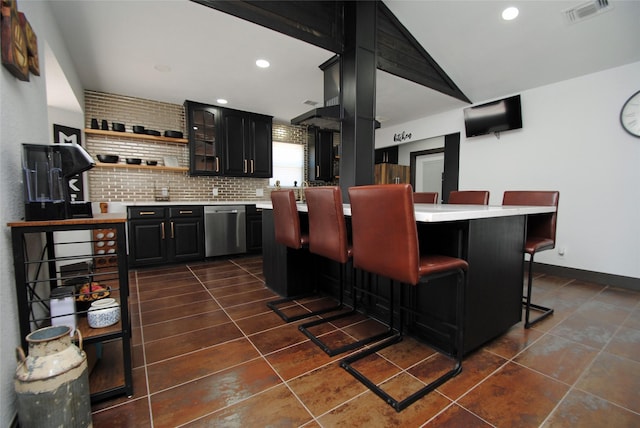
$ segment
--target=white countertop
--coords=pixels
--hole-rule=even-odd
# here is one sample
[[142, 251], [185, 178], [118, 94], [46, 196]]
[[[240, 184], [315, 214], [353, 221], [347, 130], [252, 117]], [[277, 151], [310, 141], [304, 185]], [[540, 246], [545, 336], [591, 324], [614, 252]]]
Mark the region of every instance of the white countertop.
[[[547, 213], [554, 212], [556, 207], [550, 206], [496, 206], [474, 205], [440, 204], [415, 204], [415, 213], [416, 221], [421, 222], [438, 222], [455, 221], [508, 216]], [[272, 203], [265, 201], [256, 203], [257, 208], [272, 209]], [[308, 212], [307, 204], [299, 203], [297, 205], [299, 212]], [[343, 207], [345, 216], [351, 216], [350, 204], [344, 204]]]
[[[182, 206], [199, 205], [203, 206], [218, 205], [255, 205], [259, 203], [263, 203], [266, 201], [255, 201], [257, 200], [249, 201], [157, 201], [152, 200], [148, 201], [130, 201], [124, 202], [120, 201], [116, 202], [108, 202], [108, 213], [126, 212], [128, 206]], [[94, 213], [100, 213], [100, 208], [99, 206], [100, 202], [92, 202], [92, 209]]]

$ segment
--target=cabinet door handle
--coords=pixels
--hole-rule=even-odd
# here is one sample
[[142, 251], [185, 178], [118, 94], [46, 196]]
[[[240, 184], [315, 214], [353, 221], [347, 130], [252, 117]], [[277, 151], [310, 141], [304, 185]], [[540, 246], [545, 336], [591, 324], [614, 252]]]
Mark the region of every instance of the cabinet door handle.
[[318, 178], [320, 169], [319, 165], [317, 165], [316, 168], [316, 178]]
[[179, 214], [193, 214], [193, 211], [191, 210], [181, 210], [180, 209]]
[[175, 222], [171, 221], [171, 239], [174, 239], [175, 235], [174, 234], [174, 223]]
[[220, 157], [216, 156], [215, 161], [216, 161], [216, 165], [215, 172], [219, 172], [219, 158]]
[[251, 169], [251, 173], [253, 174], [255, 170], [254, 167], [254, 161], [252, 158], [250, 161]]
[[154, 215], [157, 213], [154, 211], [142, 211], [138, 213], [140, 214], [139, 215], [143, 216], [144, 215]]
[[243, 172], [246, 173], [247, 173], [247, 161], [248, 160], [244, 159], [243, 164]]
[[161, 239], [164, 240], [165, 238], [165, 223], [163, 222], [161, 222]]

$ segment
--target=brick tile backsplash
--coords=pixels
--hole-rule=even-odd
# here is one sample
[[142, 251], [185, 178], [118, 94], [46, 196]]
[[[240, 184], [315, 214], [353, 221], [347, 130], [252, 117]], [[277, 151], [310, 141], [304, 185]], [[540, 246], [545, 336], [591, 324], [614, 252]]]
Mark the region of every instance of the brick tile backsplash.
[[[264, 200], [269, 199], [268, 179], [236, 177], [209, 177], [191, 176], [185, 171], [168, 171], [138, 168], [95, 167], [86, 173], [89, 190], [89, 200], [96, 201], [130, 202], [137, 201], [153, 201], [163, 188], [169, 188], [170, 201], [205, 201]], [[165, 156], [176, 156], [179, 166], [189, 168], [188, 144], [181, 144], [139, 140], [132, 133], [132, 125], [139, 125], [162, 132], [166, 130], [176, 130], [185, 133], [185, 113], [182, 105], [168, 103], [94, 91], [85, 91], [85, 127], [90, 128], [91, 119], [108, 120], [110, 130], [112, 122], [124, 123], [128, 133], [116, 138], [85, 134], [86, 148], [95, 159], [97, 154], [115, 154], [121, 157], [118, 163], [124, 163], [127, 157], [142, 158], [143, 164], [147, 160], [158, 160], [161, 166]], [[305, 160], [307, 155], [306, 141], [307, 137], [306, 127], [273, 124], [273, 140], [301, 144], [305, 144]], [[256, 189], [263, 189], [265, 195], [261, 197], [256, 196]], [[218, 188], [218, 196], [212, 196], [213, 187]]]

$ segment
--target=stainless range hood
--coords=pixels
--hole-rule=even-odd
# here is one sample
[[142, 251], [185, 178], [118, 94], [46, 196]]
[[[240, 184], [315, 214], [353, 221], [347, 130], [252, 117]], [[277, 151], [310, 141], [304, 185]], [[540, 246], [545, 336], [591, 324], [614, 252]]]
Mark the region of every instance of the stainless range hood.
[[340, 131], [341, 127], [340, 86], [340, 59], [338, 54], [326, 61], [318, 67], [324, 72], [324, 106], [313, 109], [296, 117], [291, 120], [291, 124], [296, 125], [313, 126], [322, 129]]

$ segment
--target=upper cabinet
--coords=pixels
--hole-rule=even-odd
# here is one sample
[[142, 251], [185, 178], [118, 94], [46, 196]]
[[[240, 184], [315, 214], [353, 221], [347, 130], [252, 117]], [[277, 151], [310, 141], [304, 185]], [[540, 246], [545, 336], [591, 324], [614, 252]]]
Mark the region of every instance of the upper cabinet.
[[333, 139], [333, 131], [327, 130], [322, 130], [315, 128], [309, 128], [308, 133], [309, 166], [308, 171], [308, 177], [309, 181], [330, 181], [334, 180], [333, 167], [334, 154]]
[[272, 117], [258, 114], [198, 103], [190, 101], [185, 101], [185, 109], [189, 131], [190, 163], [190, 174], [195, 175], [221, 175], [237, 177], [253, 177], [268, 178], [272, 176]]
[[398, 155], [399, 153], [398, 146], [392, 146], [375, 150], [375, 164], [385, 163], [398, 164]]
[[246, 112], [228, 109], [224, 109], [222, 113], [224, 152], [224, 162], [223, 173], [228, 176], [268, 178], [272, 176], [272, 117]]
[[185, 112], [187, 120], [187, 124], [189, 144], [189, 152], [190, 166], [189, 171], [191, 175], [219, 175], [222, 171], [222, 145], [218, 137], [220, 133], [220, 112], [218, 107], [198, 103], [190, 101], [185, 101]]

